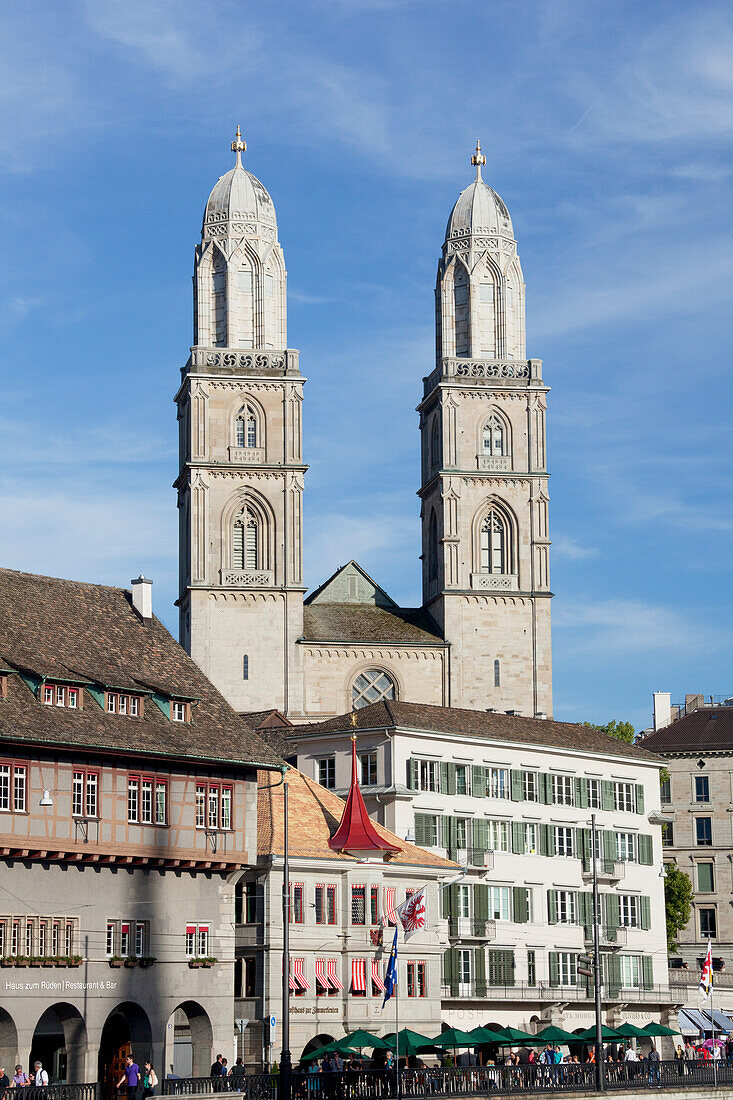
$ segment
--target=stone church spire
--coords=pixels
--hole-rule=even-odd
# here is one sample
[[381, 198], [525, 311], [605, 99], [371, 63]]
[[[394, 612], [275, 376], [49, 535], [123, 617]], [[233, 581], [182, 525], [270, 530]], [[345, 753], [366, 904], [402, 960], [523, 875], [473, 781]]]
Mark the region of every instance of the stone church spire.
[[513, 711], [529, 716], [551, 713], [551, 685], [548, 502], [545, 439], [546, 386], [542, 382], [541, 360], [525, 359], [525, 287], [511, 217], [501, 197], [481, 178], [486, 159], [478, 142], [471, 161], [476, 177], [460, 194], [448, 219], [436, 283], [436, 367], [424, 381], [424, 397], [419, 407], [422, 448], [423, 591], [425, 604], [451, 646], [450, 705]]

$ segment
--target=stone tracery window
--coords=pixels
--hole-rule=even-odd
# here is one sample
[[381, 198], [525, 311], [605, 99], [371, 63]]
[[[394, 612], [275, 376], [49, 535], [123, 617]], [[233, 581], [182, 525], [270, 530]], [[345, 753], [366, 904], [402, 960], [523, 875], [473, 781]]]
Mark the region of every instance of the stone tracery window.
[[432, 510], [428, 531], [428, 579], [430, 582], [438, 580], [438, 539], [437, 518], [434, 510]]
[[506, 518], [497, 508], [491, 508], [486, 515], [481, 525], [480, 532], [480, 572], [488, 574], [507, 574], [512, 572], [510, 561], [510, 534]]
[[237, 569], [248, 570], [262, 569], [262, 533], [259, 517], [252, 511], [245, 506], [235, 519], [233, 527], [232, 550], [232, 566]]
[[245, 448], [255, 448], [259, 446], [259, 429], [258, 418], [253, 408], [246, 404], [238, 413], [235, 423], [235, 446]]
[[503, 419], [496, 413], [491, 413], [482, 430], [482, 450], [485, 455], [498, 456], [504, 456], [508, 454], [508, 434]]
[[396, 699], [396, 690], [394, 681], [387, 673], [380, 669], [366, 669], [356, 677], [352, 687], [352, 709], [360, 709], [373, 703], [386, 699]]

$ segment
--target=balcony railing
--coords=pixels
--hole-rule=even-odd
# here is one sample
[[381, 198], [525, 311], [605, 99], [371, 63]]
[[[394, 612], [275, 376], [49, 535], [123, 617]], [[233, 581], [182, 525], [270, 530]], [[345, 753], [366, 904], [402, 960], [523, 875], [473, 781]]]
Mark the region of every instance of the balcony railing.
[[[599, 881], [610, 882], [616, 882], [625, 877], [625, 864], [623, 861], [604, 859], [599, 858], [595, 860], [597, 877]], [[588, 858], [583, 858], [582, 869], [582, 876], [585, 882], [593, 879], [593, 861]]]
[[192, 348], [188, 368], [193, 373], [201, 373], [261, 375], [276, 374], [299, 375], [299, 351], [292, 349], [251, 349], [239, 347], [226, 348], [197, 346]]
[[485, 870], [493, 870], [494, 864], [494, 852], [478, 848], [447, 848], [447, 857], [451, 860], [467, 867], [479, 868]]
[[496, 936], [496, 922], [492, 919], [463, 918], [459, 917], [448, 920], [449, 936], [453, 939], [466, 939], [475, 938], [485, 940], [494, 940]]
[[[603, 948], [619, 948], [627, 945], [627, 927], [610, 928], [605, 926], [599, 929], [599, 946]], [[584, 939], [587, 944], [592, 944], [594, 940], [593, 924], [584, 926]]]
[[[442, 984], [442, 999], [494, 1001], [500, 1002], [526, 1000], [555, 1002], [560, 1001], [592, 1001], [594, 996], [592, 980], [575, 985], [551, 985], [547, 982], [531, 983], [507, 980], [503, 982], [478, 981], [474, 980], [469, 983]], [[637, 1004], [652, 1005], [669, 1004], [677, 1000], [679, 996], [671, 991], [669, 985], [654, 985], [646, 988], [610, 986], [604, 982], [602, 989], [602, 1002], [620, 1001]]]

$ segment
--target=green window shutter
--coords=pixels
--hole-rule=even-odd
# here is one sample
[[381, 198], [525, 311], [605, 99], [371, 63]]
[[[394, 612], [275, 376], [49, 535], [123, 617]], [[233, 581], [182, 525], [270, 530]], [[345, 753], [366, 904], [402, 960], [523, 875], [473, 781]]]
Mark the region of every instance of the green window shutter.
[[613, 811], [615, 806], [614, 795], [614, 783], [608, 780], [601, 780], [601, 799], [602, 809], [608, 811]]
[[488, 895], [488, 885], [478, 883], [473, 886], [474, 919], [478, 921], [485, 921], [489, 918]]
[[450, 909], [451, 898], [450, 887], [446, 887], [440, 891], [441, 901], [441, 914], [443, 919], [450, 919], [451, 914]]
[[554, 855], [553, 847], [551, 826], [544, 824], [540, 824], [540, 842], [541, 854], [544, 856], [550, 856]]
[[592, 931], [593, 923], [593, 896], [591, 892], [578, 892], [578, 915], [579, 923]]
[[516, 821], [512, 821], [512, 851], [516, 854], [523, 854], [524, 850], [524, 844], [525, 828], [524, 823]]
[[621, 985], [620, 961], [618, 956], [614, 954], [605, 955], [607, 962], [607, 993], [613, 996], [618, 996]]
[[485, 770], [483, 766], [478, 765], [474, 765], [472, 769], [472, 776], [473, 780], [472, 789], [474, 797], [486, 797], [486, 785]]
[[479, 818], [473, 820], [473, 844], [474, 848], [485, 852], [488, 848], [488, 822], [484, 819]]
[[583, 778], [575, 778], [575, 796], [576, 806], [582, 808], [587, 807], [588, 803], [588, 788], [587, 779]]
[[446, 793], [450, 795], [456, 795], [456, 767], [455, 763], [448, 762], [447, 767], [447, 778], [448, 784]]
[[417, 790], [417, 773], [418, 765], [416, 760], [409, 759], [406, 764], [407, 777], [406, 778], [408, 790]]
[[616, 860], [617, 851], [616, 840], [616, 835], [614, 831], [610, 830], [604, 830], [602, 836], [603, 840], [602, 849], [604, 859], [612, 862]]
[[635, 787], [636, 807], [636, 814], [644, 814], [644, 789], [642, 785], [636, 783]]
[[486, 970], [484, 948], [477, 948], [474, 952], [474, 966], [476, 993], [477, 996], [486, 996]]
[[555, 889], [550, 889], [547, 894], [548, 902], [548, 922], [551, 924], [557, 924], [557, 893]]
[[609, 931], [614, 931], [619, 927], [620, 921], [620, 905], [618, 895], [611, 893], [605, 894], [605, 922]]
[[511, 799], [515, 801], [524, 801], [524, 782], [523, 773], [521, 770], [511, 769]]
[[448, 766], [447, 762], [440, 762], [440, 793], [448, 793]]
[[514, 886], [513, 888], [513, 919], [515, 923], [526, 923], [528, 918], [527, 888]]
[[551, 951], [549, 954], [549, 985], [555, 987], [559, 985], [559, 958], [557, 952]]
[[450, 948], [445, 951], [443, 956], [444, 964], [444, 983], [450, 987], [451, 996], [457, 996], [458, 990], [458, 949], [454, 948]]
[[646, 991], [653, 987], [653, 960], [651, 956], [646, 956], [642, 956], [642, 975], [643, 987]]
[[440, 845], [444, 848], [449, 848], [451, 843], [450, 834], [450, 815], [442, 815], [439, 821], [440, 835], [439, 833]]
[[578, 831], [578, 854], [586, 866], [590, 865], [591, 843], [591, 831], [587, 828], [580, 828]]
[[640, 926], [642, 930], [649, 930], [651, 927], [650, 898], [646, 896], [639, 897], [639, 914]]
[[653, 847], [651, 835], [643, 834], [638, 837], [638, 847], [639, 863], [650, 866], [653, 862]]
[[552, 787], [551, 776], [547, 773], [539, 773], [539, 799], [542, 804], [552, 804]]
[[415, 844], [418, 846], [425, 846], [427, 833], [426, 824], [426, 815], [419, 813], [415, 813], [415, 826], [414, 830], [415, 836]]

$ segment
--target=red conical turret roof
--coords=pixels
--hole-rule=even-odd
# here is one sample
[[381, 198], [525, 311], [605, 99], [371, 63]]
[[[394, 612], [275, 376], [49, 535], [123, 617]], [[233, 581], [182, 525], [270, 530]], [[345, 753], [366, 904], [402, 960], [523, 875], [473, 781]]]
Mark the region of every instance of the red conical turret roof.
[[367, 855], [371, 852], [395, 852], [401, 850], [396, 846], [381, 838], [377, 832], [368, 814], [358, 782], [356, 748], [356, 737], [352, 734], [352, 775], [350, 788], [341, 821], [335, 834], [328, 841], [329, 847], [333, 850]]

